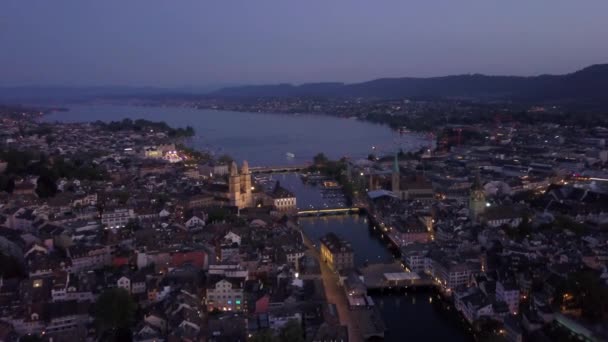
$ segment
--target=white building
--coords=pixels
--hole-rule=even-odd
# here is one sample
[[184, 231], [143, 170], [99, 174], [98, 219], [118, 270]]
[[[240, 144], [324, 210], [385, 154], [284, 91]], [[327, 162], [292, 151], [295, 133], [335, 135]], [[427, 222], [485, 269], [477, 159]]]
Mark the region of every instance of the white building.
[[185, 223], [186, 228], [204, 227], [205, 226], [205, 222], [207, 218], [207, 215], [203, 213], [199, 214], [196, 214], [189, 217]]
[[241, 237], [238, 235], [232, 232], [228, 232], [224, 237], [224, 239], [230, 241], [231, 243], [235, 243], [240, 246], [241, 244]]
[[131, 293], [131, 281], [128, 277], [124, 276], [121, 276], [117, 281], [117, 287], [120, 288], [124, 289], [130, 293]]
[[107, 246], [87, 246], [77, 245], [69, 248], [68, 251], [72, 264], [69, 269], [71, 273], [78, 273], [91, 270], [99, 269], [110, 265], [112, 258], [110, 248]]
[[279, 182], [277, 182], [274, 189], [270, 195], [272, 199], [273, 205], [277, 210], [282, 211], [288, 211], [296, 209], [297, 206], [296, 197], [293, 193], [286, 189], [281, 186]]
[[72, 205], [76, 207], [81, 206], [94, 206], [96, 205], [98, 200], [98, 196], [96, 192], [92, 194], [88, 194], [81, 197], [75, 199], [72, 203]]
[[131, 220], [136, 218], [134, 211], [131, 209], [115, 209], [113, 210], [107, 211], [102, 214], [101, 219], [102, 224], [110, 228], [110, 229], [121, 228], [125, 226]]
[[502, 300], [508, 305], [511, 314], [516, 315], [519, 311], [520, 293], [519, 289], [515, 284], [511, 283], [504, 282], [498, 281], [496, 284], [496, 297]]
[[297, 267], [299, 263], [299, 259], [303, 257], [304, 255], [304, 250], [302, 249], [288, 249], [285, 251], [286, 255], [287, 262]]
[[228, 278], [220, 277], [215, 281], [211, 280], [208, 285], [205, 302], [210, 312], [216, 309], [222, 311], [243, 311], [245, 308], [245, 303], [243, 293], [243, 286], [246, 278]]

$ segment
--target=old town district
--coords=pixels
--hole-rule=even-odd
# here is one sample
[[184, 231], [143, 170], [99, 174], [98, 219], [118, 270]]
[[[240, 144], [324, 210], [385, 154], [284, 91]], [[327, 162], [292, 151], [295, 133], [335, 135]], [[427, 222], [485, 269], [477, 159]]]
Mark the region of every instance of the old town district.
[[[489, 326], [497, 338], [518, 342], [525, 338], [550, 338], [552, 333], [590, 341], [606, 339], [608, 263], [608, 187], [606, 129], [562, 127], [557, 125], [474, 127], [483, 138], [426, 150], [313, 163], [300, 173], [326, 178], [344, 188], [352, 209], [367, 217], [371, 232], [396, 254], [395, 265], [355, 265], [354, 256], [361, 252], [352, 248], [347, 237], [329, 232], [313, 246], [298, 224], [298, 204], [295, 193], [281, 185], [261, 186], [255, 175], [263, 170], [225, 156], [217, 157], [185, 147], [166, 126], [143, 122], [119, 125], [91, 124], [43, 124], [34, 119], [38, 113], [3, 113], [0, 119], [0, 246], [2, 270], [0, 281], [0, 340], [12, 341], [28, 335], [62, 341], [95, 340], [118, 329], [129, 331], [134, 341], [244, 341], [270, 335], [281, 338], [295, 333], [301, 341], [343, 341], [360, 339], [348, 334], [347, 324], [328, 295], [321, 268], [328, 267], [339, 280], [339, 288], [350, 310], [373, 310], [365, 299], [373, 287], [386, 291], [406, 291], [419, 285], [432, 288], [474, 329]], [[126, 321], [118, 321], [101, 308], [119, 297], [120, 316]], [[328, 164], [340, 169], [339, 177], [327, 171]], [[382, 337], [382, 331], [362, 337]]]

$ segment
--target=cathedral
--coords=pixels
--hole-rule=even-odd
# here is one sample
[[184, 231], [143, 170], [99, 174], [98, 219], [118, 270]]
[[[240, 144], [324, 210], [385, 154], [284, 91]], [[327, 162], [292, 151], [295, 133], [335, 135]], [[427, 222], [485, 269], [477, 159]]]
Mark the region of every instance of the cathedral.
[[252, 178], [247, 161], [244, 161], [241, 170], [239, 171], [236, 163], [233, 161], [230, 167], [228, 183], [228, 194], [230, 205], [234, 206], [240, 209], [253, 206], [252, 185]]
[[475, 222], [479, 222], [481, 215], [485, 212], [487, 204], [484, 191], [479, 180], [479, 177], [477, 176], [471, 188], [469, 200], [469, 209], [470, 219]]
[[415, 200], [423, 202], [430, 202], [434, 200], [435, 195], [432, 183], [422, 174], [418, 174], [403, 176], [401, 174], [398, 157], [399, 156], [395, 155], [392, 171], [391, 180], [391, 190], [394, 195], [401, 200]]

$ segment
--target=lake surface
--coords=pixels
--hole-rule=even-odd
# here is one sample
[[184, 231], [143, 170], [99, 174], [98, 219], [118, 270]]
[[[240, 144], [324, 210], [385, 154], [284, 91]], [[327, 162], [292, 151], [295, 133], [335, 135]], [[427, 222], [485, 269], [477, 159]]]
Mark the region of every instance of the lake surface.
[[[207, 110], [177, 107], [148, 107], [97, 104], [93, 105], [68, 105], [68, 112], [55, 112], [45, 116], [44, 121], [75, 122], [112, 121], [121, 120], [125, 118], [164, 121], [174, 127], [192, 126], [196, 132], [196, 136], [188, 140], [188, 144], [199, 149], [208, 150], [217, 154], [227, 153], [237, 160], [248, 160], [251, 166], [258, 166], [300, 164], [311, 161], [315, 154], [322, 152], [332, 158], [340, 158], [346, 156], [354, 158], [364, 158], [371, 153], [393, 153], [401, 148], [405, 151], [416, 150], [429, 144], [420, 134], [409, 133], [402, 135], [386, 126], [352, 119], [339, 118], [321, 115], [300, 115], [253, 113]], [[287, 153], [295, 154], [294, 158], [287, 157]]]

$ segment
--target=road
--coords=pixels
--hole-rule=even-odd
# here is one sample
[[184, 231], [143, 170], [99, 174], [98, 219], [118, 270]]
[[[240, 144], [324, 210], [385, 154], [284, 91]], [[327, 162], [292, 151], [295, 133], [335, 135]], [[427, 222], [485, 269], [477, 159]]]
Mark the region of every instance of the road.
[[321, 260], [318, 250], [315, 248], [310, 240], [302, 234], [304, 243], [308, 248], [308, 254], [313, 256], [319, 263], [321, 271], [321, 276], [323, 283], [327, 302], [335, 304], [338, 311], [339, 318], [342, 325], [346, 325], [348, 329], [349, 341], [358, 342], [363, 342], [362, 333], [357, 323], [353, 318], [343, 289], [340, 287], [338, 275], [331, 270], [326, 263]]

